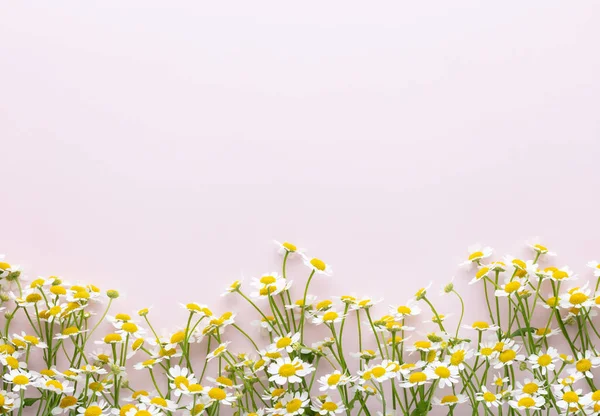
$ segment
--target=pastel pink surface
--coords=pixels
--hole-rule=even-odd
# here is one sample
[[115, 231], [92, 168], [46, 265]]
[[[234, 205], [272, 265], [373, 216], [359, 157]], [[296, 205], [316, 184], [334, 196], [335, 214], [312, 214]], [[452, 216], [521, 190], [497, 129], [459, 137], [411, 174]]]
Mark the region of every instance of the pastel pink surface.
[[[240, 302], [218, 297], [229, 281], [270, 271], [280, 264], [270, 239], [290, 240], [334, 265], [334, 279], [317, 279], [311, 292], [324, 296], [352, 292], [386, 298], [385, 305], [406, 300], [417, 288], [432, 280], [436, 292], [453, 277], [466, 299], [470, 317], [486, 313], [480, 288], [467, 285], [468, 276], [456, 268], [471, 243], [481, 240], [502, 254], [525, 255], [525, 240], [538, 235], [580, 274], [590, 277], [584, 262], [600, 257], [598, 215], [600, 132], [600, 56], [596, 52], [600, 29], [593, 18], [600, 10], [595, 2], [510, 4], [466, 2], [352, 4], [345, 2], [310, 3], [180, 3], [167, 9], [163, 3], [143, 1], [49, 5], [5, 4], [0, 19], [0, 176], [2, 180], [2, 251], [27, 268], [29, 276], [54, 274], [121, 289], [128, 296], [119, 308], [129, 311], [154, 304], [158, 326], [170, 327], [185, 314], [176, 303], [198, 300], [222, 311]], [[455, 299], [441, 301], [445, 312], [459, 312]], [[304, 267], [291, 265], [299, 277], [306, 274]]]

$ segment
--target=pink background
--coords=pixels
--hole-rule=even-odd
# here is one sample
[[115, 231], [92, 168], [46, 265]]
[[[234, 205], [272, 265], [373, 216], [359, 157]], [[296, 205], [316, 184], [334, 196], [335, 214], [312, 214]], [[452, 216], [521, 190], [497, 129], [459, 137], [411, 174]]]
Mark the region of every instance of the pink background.
[[[584, 262], [600, 257], [598, 213], [600, 136], [600, 56], [598, 52], [600, 3], [594, 2], [381, 2], [369, 5], [350, 2], [168, 2], [87, 2], [64, 3], [4, 2], [0, 16], [0, 174], [2, 190], [0, 251], [27, 268], [29, 276], [54, 274], [98, 283], [103, 289], [118, 287], [129, 296], [119, 307], [127, 312], [150, 304], [160, 308], [153, 316], [160, 326], [175, 326], [169, 316], [184, 317], [176, 302], [202, 301], [222, 311], [239, 302], [218, 297], [224, 287], [243, 272], [247, 277], [270, 271], [280, 263], [270, 239], [290, 240], [333, 265], [336, 278], [316, 280], [313, 293], [358, 292], [386, 298], [384, 305], [402, 301], [430, 279], [439, 287], [454, 275], [472, 313], [485, 310], [479, 287], [466, 287], [467, 277], [456, 269], [470, 244], [481, 241], [504, 253], [522, 255], [526, 239], [538, 235], [577, 271], [590, 277]], [[457, 312], [457, 302], [441, 300], [443, 312]]]

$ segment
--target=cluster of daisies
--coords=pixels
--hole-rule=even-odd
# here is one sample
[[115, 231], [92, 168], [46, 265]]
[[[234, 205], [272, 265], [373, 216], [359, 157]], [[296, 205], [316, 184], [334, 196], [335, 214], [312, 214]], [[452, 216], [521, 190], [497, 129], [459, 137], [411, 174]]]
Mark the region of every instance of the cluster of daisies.
[[[114, 290], [102, 291], [94, 285], [67, 282], [56, 276], [27, 280], [19, 268], [0, 257], [0, 305], [5, 321], [0, 322], [2, 378], [0, 414], [109, 416], [205, 415], [234, 414], [239, 416], [352, 415], [424, 415], [437, 407], [446, 414], [571, 415], [600, 415], [600, 392], [595, 385], [594, 371], [600, 366], [600, 357], [593, 344], [600, 336], [592, 320], [600, 306], [600, 264], [590, 261], [594, 283], [576, 284], [577, 276], [570, 268], [550, 265], [554, 254], [537, 241], [529, 244], [532, 260], [508, 256], [498, 261], [489, 247], [471, 247], [463, 265], [470, 270], [469, 284], [481, 285], [486, 317], [463, 324], [466, 304], [451, 281], [440, 294], [455, 297], [462, 307], [459, 322], [449, 329], [448, 315], [438, 312], [430, 297], [431, 285], [420, 289], [406, 303], [390, 305], [383, 314], [374, 314], [380, 299], [350, 295], [322, 299], [308, 293], [313, 278], [333, 275], [330, 265], [288, 242], [276, 242], [283, 257], [281, 270], [253, 278], [250, 282], [234, 281], [223, 294], [239, 296], [253, 308], [258, 328], [247, 331], [237, 324], [235, 312], [217, 314], [206, 305], [192, 302], [180, 305], [188, 312], [185, 325], [171, 332], [156, 331], [151, 322], [151, 310], [111, 314], [111, 307], [120, 294]], [[292, 282], [287, 275], [287, 262], [299, 258], [307, 267], [307, 275], [300, 290], [291, 291]], [[226, 332], [246, 339], [238, 348], [225, 339]], [[431, 333], [419, 331], [427, 322], [436, 329]], [[322, 327], [321, 331], [308, 331], [309, 326]], [[143, 386], [135, 386], [140, 380], [148, 380]]]

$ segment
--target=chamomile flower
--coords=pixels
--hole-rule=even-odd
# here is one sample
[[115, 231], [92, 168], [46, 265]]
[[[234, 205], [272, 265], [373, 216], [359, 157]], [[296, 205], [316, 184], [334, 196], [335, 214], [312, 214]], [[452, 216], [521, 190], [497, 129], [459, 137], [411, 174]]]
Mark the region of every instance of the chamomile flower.
[[331, 266], [318, 258], [310, 258], [303, 254], [302, 253], [302, 257], [305, 265], [311, 269], [314, 273], [329, 276], [331, 276], [333, 273]]
[[24, 332], [21, 332], [21, 334], [13, 334], [13, 343], [15, 339], [25, 343], [33, 347], [39, 348], [41, 349], [45, 349], [47, 348], [47, 344], [46, 343], [41, 341], [37, 336], [33, 335], [28, 335]]
[[318, 383], [321, 384], [320, 391], [335, 390], [340, 386], [346, 385], [352, 381], [356, 380], [356, 377], [352, 377], [348, 375], [341, 373], [338, 369], [332, 373], [327, 374], [323, 376], [318, 379]]
[[485, 385], [481, 387], [482, 391], [477, 393], [476, 394], [476, 400], [481, 402], [489, 408], [498, 407], [501, 403], [502, 395], [493, 393], [488, 390]]
[[85, 406], [79, 406], [77, 409], [78, 415], [88, 416], [89, 415], [100, 416], [104, 416], [110, 414], [107, 412], [109, 409], [109, 404], [102, 400], [100, 401], [95, 401]]
[[325, 324], [327, 325], [331, 325], [342, 321], [345, 315], [334, 310], [328, 310], [324, 312], [318, 313], [312, 315], [312, 322], [317, 325]]
[[26, 370], [22, 369], [13, 369], [3, 375], [3, 379], [7, 382], [12, 384], [13, 386], [12, 390], [15, 392], [19, 392], [21, 390], [26, 390], [28, 386], [33, 385], [36, 380], [36, 375]]
[[568, 410], [570, 414], [570, 408], [576, 408], [578, 412], [581, 399], [582, 389], [578, 389], [576, 390], [566, 390], [557, 392], [557, 399], [556, 403], [559, 407], [565, 411]]
[[293, 345], [299, 342], [300, 338], [300, 333], [291, 334], [293, 333], [288, 333], [287, 335], [281, 336], [276, 337], [273, 342], [272, 346], [277, 350], [281, 351], [285, 350], [286, 352], [290, 353], [294, 350]]
[[484, 265], [480, 266], [475, 274], [475, 276], [469, 282], [469, 284], [473, 284], [489, 276], [489, 275], [492, 271], [492, 269], [488, 266]]
[[273, 240], [273, 241], [278, 247], [278, 252], [281, 254], [290, 256], [296, 253], [302, 255], [302, 254], [304, 250], [305, 249], [299, 248], [295, 245], [287, 241], [282, 242], [276, 241], [278, 240]]
[[536, 340], [539, 340], [544, 338], [548, 338], [555, 335], [559, 333], [561, 331], [558, 329], [554, 329], [547, 327], [541, 327], [543, 328], [538, 328], [532, 333], [532, 337]]
[[161, 409], [155, 406], [142, 403], [135, 407], [128, 410], [125, 414], [125, 416], [136, 416], [140, 415], [147, 416], [160, 416], [164, 414]]
[[187, 392], [190, 385], [197, 383], [197, 379], [195, 378], [193, 373], [190, 372], [188, 368], [184, 367], [183, 368], [178, 365], [176, 365], [169, 369], [167, 376], [170, 381], [170, 387], [175, 390], [175, 394], [178, 398], [182, 392]]
[[587, 406], [592, 408], [594, 413], [600, 412], [600, 390], [596, 390], [588, 393], [581, 399], [581, 403], [583, 406]]
[[394, 306], [390, 305], [389, 313], [398, 319], [404, 318], [408, 316], [415, 316], [420, 314], [421, 310], [416, 301], [411, 299], [403, 305]]
[[228, 341], [223, 343], [222, 343], [214, 350], [209, 353], [206, 358], [208, 362], [209, 361], [220, 356], [226, 352], [227, 350], [227, 346], [231, 343]]
[[484, 247], [479, 244], [474, 244], [468, 248], [468, 256], [466, 261], [460, 264], [461, 266], [470, 265], [474, 263], [480, 264], [482, 260], [491, 256], [494, 250], [490, 247]]
[[225, 292], [222, 293], [221, 296], [225, 296], [229, 294], [233, 293], [239, 290], [242, 284], [242, 280], [235, 280], [226, 288]]
[[310, 399], [307, 392], [297, 392], [295, 393], [286, 393], [281, 400], [281, 409], [282, 413], [275, 413], [284, 416], [291, 416], [300, 415], [304, 413], [310, 402]]
[[64, 328], [62, 331], [54, 336], [54, 339], [65, 339], [73, 337], [86, 332], [89, 330], [82, 330], [76, 327], [77, 326], [72, 326], [70, 327]]
[[334, 416], [337, 414], [343, 413], [345, 411], [345, 407], [341, 401], [336, 402], [329, 397], [330, 396], [325, 396], [322, 400], [319, 398], [313, 398], [311, 409], [315, 411], [317, 414], [325, 416]]
[[409, 375], [403, 381], [399, 383], [399, 386], [403, 388], [410, 388], [430, 383], [431, 379], [428, 376], [427, 372], [423, 371], [415, 371]]
[[52, 415], [71, 414], [71, 411], [76, 409], [78, 405], [78, 399], [74, 396], [68, 395], [61, 398], [60, 402], [51, 411]]
[[549, 251], [549, 250], [546, 245], [542, 244], [542, 243], [539, 237], [533, 237], [527, 244], [528, 247], [535, 253], [542, 255], [552, 256], [556, 256], [556, 253]]
[[496, 297], [507, 297], [519, 294], [519, 293], [524, 287], [526, 283], [525, 279], [515, 277], [511, 280], [507, 280], [504, 284], [501, 285], [500, 289], [496, 289], [494, 293]]
[[292, 359], [287, 357], [285, 358], [279, 358], [268, 366], [267, 371], [270, 374], [269, 381], [275, 382], [276, 384], [283, 385], [287, 383], [300, 383], [304, 377], [314, 371], [316, 370], [312, 365], [303, 361], [297, 357]]
[[465, 362], [470, 359], [473, 355], [473, 351], [466, 342], [464, 342], [448, 348], [448, 364], [452, 367], [454, 367], [461, 371], [465, 369]]
[[579, 352], [576, 353], [575, 373], [588, 378], [592, 378], [594, 377], [591, 371], [592, 368], [597, 368], [600, 364], [600, 358], [592, 354], [592, 351], [587, 350], [583, 353]]
[[518, 394], [514, 400], [509, 400], [508, 402], [511, 407], [516, 409], [529, 411], [533, 410], [537, 410], [541, 408], [545, 403], [545, 399], [540, 396], [534, 396], [527, 394]]
[[568, 309], [576, 308], [577, 309], [584, 308], [588, 308], [595, 305], [594, 299], [590, 297], [591, 289], [587, 288], [587, 282], [584, 286], [580, 287], [571, 288], [568, 293], [562, 296], [559, 304], [561, 308]]
[[471, 329], [482, 332], [489, 331], [495, 331], [499, 329], [498, 325], [492, 324], [487, 323], [489, 322], [483, 321], [475, 321], [470, 325], [463, 325], [463, 328], [470, 329]]
[[439, 406], [449, 406], [447, 407], [453, 406], [464, 403], [468, 400], [467, 396], [462, 394], [458, 394], [456, 395], [448, 395], [441, 397], [443, 398], [434, 397], [432, 401], [433, 404]]
[[46, 390], [59, 394], [71, 394], [74, 390], [73, 386], [70, 386], [69, 381], [61, 381], [49, 378], [50, 377], [39, 377], [35, 382], [35, 387], [39, 389]]
[[140, 398], [143, 404], [145, 404], [148, 406], [152, 406], [166, 412], [173, 412], [178, 408], [177, 403], [168, 399], [158, 396], [151, 397], [147, 396], [141, 396]]
[[545, 353], [540, 352], [539, 354], [531, 354], [528, 358], [529, 364], [530, 362], [532, 370], [539, 369], [544, 376], [555, 369], [555, 362], [558, 358], [558, 351], [553, 347], [549, 347]]
[[[377, 364], [366, 368], [362, 371], [358, 371], [358, 375], [360, 376], [359, 382], [364, 382], [370, 380], [374, 380], [381, 383], [391, 378], [395, 377], [395, 365], [391, 364], [385, 360], [381, 364]], [[386, 363], [386, 365], [383, 364]]]
[[526, 394], [531, 396], [540, 395], [545, 395], [549, 392], [545, 389], [544, 382], [536, 379], [525, 378], [522, 383], [519, 381], [516, 382], [516, 392], [519, 394]]
[[200, 317], [206, 316], [207, 317], [212, 317], [213, 313], [211, 309], [206, 305], [193, 302], [185, 304], [180, 304], [181, 307], [187, 310], [192, 314], [197, 315]]
[[459, 375], [457, 366], [450, 365], [450, 361], [439, 362], [441, 361], [436, 361], [431, 363], [426, 367], [424, 371], [429, 379], [438, 379], [439, 386], [442, 388], [447, 386], [450, 387], [459, 381], [458, 377]]
[[505, 347], [498, 355], [495, 360], [494, 364], [494, 368], [497, 369], [512, 365], [516, 361], [524, 361], [526, 357], [522, 354], [518, 353], [521, 347], [520, 345], [516, 344], [510, 345], [505, 345]]
[[547, 275], [548, 273], [548, 278], [556, 282], [561, 282], [569, 280], [576, 280], [576, 275], [572, 272], [568, 266], [564, 266], [560, 268], [553, 267], [545, 269], [545, 271], [548, 270]]

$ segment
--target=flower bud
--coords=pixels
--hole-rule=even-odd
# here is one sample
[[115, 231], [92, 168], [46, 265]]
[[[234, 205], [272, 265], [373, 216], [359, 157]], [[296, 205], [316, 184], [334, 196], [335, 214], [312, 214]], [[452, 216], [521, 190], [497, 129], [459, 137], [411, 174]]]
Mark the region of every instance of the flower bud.
[[116, 290], [108, 290], [106, 293], [109, 298], [113, 299], [117, 299], [119, 296], [119, 292]]

